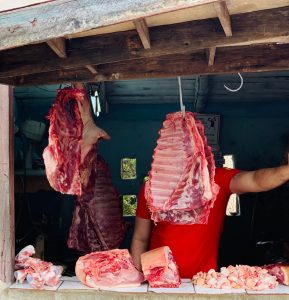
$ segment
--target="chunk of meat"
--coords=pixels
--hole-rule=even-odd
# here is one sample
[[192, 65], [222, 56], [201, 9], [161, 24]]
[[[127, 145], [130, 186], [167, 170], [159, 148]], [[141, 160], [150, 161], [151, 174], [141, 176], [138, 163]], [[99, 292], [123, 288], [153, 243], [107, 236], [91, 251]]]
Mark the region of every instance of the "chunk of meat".
[[75, 269], [76, 275], [81, 282], [86, 285], [93, 288], [116, 287], [129, 287], [138, 286], [144, 281], [143, 275], [135, 268], [131, 257], [127, 249], [116, 249], [111, 251], [94, 252], [81, 257], [77, 260]]
[[283, 263], [274, 263], [276, 264], [272, 264], [264, 266], [265, 269], [268, 270], [269, 274], [270, 274], [276, 277], [279, 283], [286, 285], [289, 285], [289, 264]]
[[258, 290], [271, 289], [275, 288], [278, 284], [275, 276], [271, 276], [266, 269], [259, 267], [243, 265], [233, 266], [225, 267], [221, 268], [220, 272], [216, 272], [216, 271], [212, 269], [207, 272], [200, 272], [193, 276], [192, 281], [194, 284], [205, 287], [212, 288], [224, 289], [229, 288], [241, 288], [251, 290]]
[[16, 256], [15, 259], [15, 267], [16, 271], [14, 273], [15, 279], [16, 277], [16, 282], [23, 283], [26, 279], [34, 288], [41, 288], [45, 285], [52, 286], [56, 286], [59, 282], [61, 275], [63, 271], [63, 266], [56, 266], [49, 262], [46, 262], [40, 259], [31, 257], [35, 252], [34, 247], [31, 245], [24, 247]]
[[154, 151], [152, 165], [149, 174], [149, 179], [146, 184], [146, 195], [148, 206], [151, 212], [151, 218], [156, 222], [166, 221], [175, 224], [184, 224], [207, 223], [210, 209], [214, 204], [219, 188], [214, 182], [215, 166], [211, 149], [208, 145], [201, 122], [195, 120], [195, 115], [187, 111], [184, 119], [180, 111], [173, 114], [168, 114], [161, 130], [157, 145]]
[[167, 245], [163, 247], [157, 248], [144, 253], [141, 256], [141, 263], [143, 272], [146, 280], [148, 280], [150, 286], [153, 287], [168, 287], [166, 288], [180, 287], [181, 281], [176, 263], [171, 251]]

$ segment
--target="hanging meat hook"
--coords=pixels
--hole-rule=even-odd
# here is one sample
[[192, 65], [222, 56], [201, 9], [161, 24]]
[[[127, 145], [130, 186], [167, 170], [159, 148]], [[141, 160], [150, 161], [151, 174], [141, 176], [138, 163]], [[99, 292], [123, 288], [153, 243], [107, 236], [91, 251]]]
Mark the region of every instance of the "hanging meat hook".
[[242, 88], [243, 84], [243, 79], [242, 75], [238, 72], [238, 74], [241, 80], [241, 82], [240, 86], [236, 89], [232, 89], [228, 88], [225, 84], [224, 86], [228, 91], [232, 92], [236, 92], [240, 90]]

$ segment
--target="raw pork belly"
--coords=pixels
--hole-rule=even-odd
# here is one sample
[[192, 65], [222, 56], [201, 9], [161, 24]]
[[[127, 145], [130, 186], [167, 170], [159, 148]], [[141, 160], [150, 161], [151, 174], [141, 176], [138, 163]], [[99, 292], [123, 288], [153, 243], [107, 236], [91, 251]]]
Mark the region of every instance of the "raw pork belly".
[[138, 286], [144, 281], [143, 275], [135, 268], [131, 257], [127, 249], [116, 249], [111, 251], [94, 252], [81, 257], [77, 261], [75, 269], [76, 275], [81, 282], [86, 285], [93, 288], [110, 287], [127, 287]]
[[214, 182], [215, 166], [211, 149], [207, 144], [203, 126], [200, 121], [195, 120], [195, 115], [187, 111], [184, 119], [181, 112], [172, 114], [168, 114], [161, 130], [157, 145], [154, 151], [152, 165], [149, 174], [149, 179], [146, 184], [146, 195], [148, 206], [151, 212], [151, 217], [155, 222], [166, 221], [175, 224], [184, 224], [207, 223], [210, 210], [213, 207], [219, 188]]
[[92, 148], [81, 167], [83, 194], [77, 198], [74, 211], [72, 224], [69, 231], [68, 246], [74, 248], [85, 253], [89, 253], [95, 251], [107, 250], [115, 248], [119, 246], [124, 237], [125, 229], [122, 213], [122, 206], [117, 192], [113, 185], [108, 166], [99, 154], [96, 153], [96, 149]]
[[271, 289], [275, 288], [278, 284], [275, 276], [271, 276], [266, 269], [258, 267], [253, 267], [245, 265], [237, 265], [236, 267], [232, 266], [226, 267], [221, 268], [220, 272], [216, 272], [216, 271], [212, 269], [207, 272], [200, 272], [193, 276], [192, 280], [194, 284], [199, 285], [205, 287], [222, 289], [231, 288], [241, 288], [251, 290], [256, 290]]
[[279, 283], [286, 285], [289, 285], [289, 264], [281, 263], [277, 263], [275, 264], [271, 264], [263, 267], [268, 270], [269, 274], [276, 276], [277, 279]]
[[92, 145], [100, 138], [108, 139], [109, 137], [103, 130], [95, 126], [91, 115], [89, 102], [85, 90], [73, 89], [64, 89], [58, 91], [56, 101], [51, 109], [48, 117], [50, 121], [49, 134], [49, 143], [43, 152], [43, 156], [48, 180], [50, 184], [55, 190], [65, 194], [70, 194], [81, 195], [81, 187], [79, 167], [85, 156], [89, 151]]
[[41, 288], [45, 285], [54, 286], [58, 284], [63, 270], [62, 266], [56, 266], [51, 263], [44, 261], [40, 259], [31, 257], [35, 252], [34, 247], [30, 245], [21, 250], [15, 258], [15, 267], [16, 271], [14, 273], [15, 279], [16, 277], [16, 282], [23, 283], [26, 279], [34, 288]]
[[176, 263], [169, 247], [165, 246], [163, 247], [157, 248], [144, 253], [141, 255], [141, 259], [142, 269], [146, 280], [148, 280], [150, 286], [153, 287], [169, 287], [167, 288], [180, 287], [181, 281]]

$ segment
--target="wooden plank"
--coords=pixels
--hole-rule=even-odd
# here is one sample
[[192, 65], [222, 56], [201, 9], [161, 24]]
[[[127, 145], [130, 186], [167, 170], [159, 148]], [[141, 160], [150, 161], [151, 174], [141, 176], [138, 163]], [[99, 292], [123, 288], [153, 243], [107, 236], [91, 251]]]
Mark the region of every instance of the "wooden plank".
[[209, 67], [210, 65], [211, 67], [214, 63], [216, 51], [216, 47], [212, 47], [210, 48], [206, 51], [206, 53]]
[[168, 0], [133, 0], [96, 1], [94, 0], [60, 0], [43, 4], [27, 8], [0, 14], [0, 50], [12, 48], [48, 40], [79, 32], [132, 20], [162, 13], [215, 2], [217, 0], [188, 0], [184, 1]]
[[36, 0], [38, 1], [32, 0], [27, 0], [15, 1], [3, 0], [1, 1], [0, 2], [0, 12], [12, 10], [21, 8], [33, 5], [35, 5], [46, 2], [55, 1], [53, 0]]
[[48, 41], [47, 42], [47, 43], [52, 50], [56, 53], [58, 57], [62, 58], [66, 58], [67, 56], [66, 51], [65, 38], [61, 37], [63, 38], [58, 38], [52, 39]]
[[221, 0], [217, 2], [216, 2], [213, 4], [219, 19], [225, 33], [225, 34], [227, 37], [232, 36], [232, 32], [230, 15], [228, 9], [226, 2], [226, 1]]
[[150, 38], [149, 31], [145, 18], [142, 18], [138, 19], [133, 21], [133, 22], [140, 38], [143, 45], [144, 49], [148, 49], [151, 48], [150, 42]]
[[93, 74], [97, 74], [98, 73], [96, 67], [95, 67], [91, 65], [86, 65], [85, 67]]
[[194, 52], [205, 48], [231, 46], [237, 43], [253, 44], [259, 42], [267, 42], [271, 39], [284, 39], [288, 34], [289, 7], [232, 16], [232, 20], [234, 24], [234, 35], [231, 37], [225, 37], [218, 20], [198, 21], [150, 28], [150, 35], [153, 45], [151, 49], [144, 50], [136, 31], [131, 31], [108, 35], [75, 39], [68, 41], [67, 50], [68, 56], [65, 60], [54, 56], [52, 52], [45, 44], [33, 45], [26, 46], [22, 48], [8, 50], [0, 52], [0, 77], [4, 77], [21, 75], [73, 68], [81, 68], [86, 65], [95, 65], [123, 60], [146, 58], [178, 53]]
[[0, 197], [0, 270], [0, 281], [9, 284], [13, 282], [14, 263], [15, 251], [15, 240], [14, 217], [14, 157], [13, 134], [13, 101], [12, 88], [8, 86], [0, 85], [0, 113], [1, 117], [0, 128], [0, 188], [1, 192]]
[[215, 74], [226, 73], [249, 72], [258, 72], [278, 70], [289, 70], [289, 45], [260, 45], [253, 47], [248, 46], [239, 48], [224, 48], [218, 50], [218, 59], [213, 66], [208, 66], [203, 52], [193, 54], [183, 54], [159, 57], [152, 59], [143, 59], [98, 65], [98, 75], [93, 75], [86, 69], [80, 69], [66, 70], [15, 77], [0, 79], [0, 82], [16, 85], [58, 84], [65, 82], [85, 81], [83, 82], [127, 80], [141, 78], [161, 78], [200, 74]]

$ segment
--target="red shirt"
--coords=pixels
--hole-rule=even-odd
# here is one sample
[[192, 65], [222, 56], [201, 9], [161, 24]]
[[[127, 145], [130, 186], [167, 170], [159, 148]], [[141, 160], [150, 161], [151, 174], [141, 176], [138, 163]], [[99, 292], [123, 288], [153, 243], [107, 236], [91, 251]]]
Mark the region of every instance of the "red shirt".
[[[178, 225], [173, 225], [166, 222], [160, 222], [153, 227], [150, 245], [150, 250], [162, 246], [169, 246], [172, 251], [174, 257], [179, 268], [181, 278], [190, 278], [199, 271], [207, 272], [211, 268], [216, 269], [220, 236], [222, 232], [227, 203], [231, 194], [230, 187], [230, 180], [240, 171], [235, 169], [217, 168], [215, 176], [215, 182], [221, 187], [214, 205], [210, 212], [208, 224]], [[150, 219], [150, 214], [147, 208], [143, 184], [138, 197], [138, 203], [136, 216], [145, 219]]]

